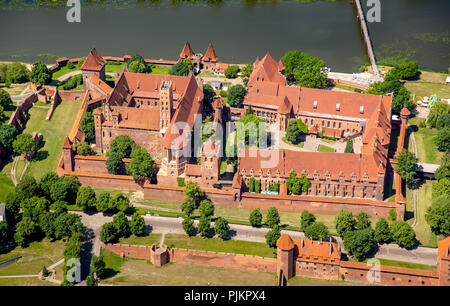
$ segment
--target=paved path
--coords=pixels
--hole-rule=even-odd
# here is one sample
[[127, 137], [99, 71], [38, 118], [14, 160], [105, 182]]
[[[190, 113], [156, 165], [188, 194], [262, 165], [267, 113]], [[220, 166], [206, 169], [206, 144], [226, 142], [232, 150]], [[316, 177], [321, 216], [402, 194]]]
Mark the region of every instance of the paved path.
[[[429, 265], [437, 265], [437, 249], [421, 247], [411, 250], [404, 249], [394, 244], [388, 245], [381, 245], [375, 255], [376, 258], [387, 259], [399, 261], [404, 261]], [[182, 227], [182, 218], [175, 218], [144, 215], [144, 219], [150, 232], [157, 233], [170, 233], [183, 234], [185, 233]], [[265, 234], [270, 230], [267, 228], [254, 228], [250, 226], [234, 224], [230, 224], [230, 235], [232, 239], [266, 243]], [[81, 216], [84, 225], [94, 230], [94, 232], [99, 232], [103, 224], [112, 221], [112, 216], [105, 216], [101, 213], [93, 214], [88, 214], [81, 212], [73, 212]], [[287, 233], [294, 239], [306, 238], [302, 232], [286, 230], [282, 230], [282, 234]], [[333, 237], [336, 242], [340, 245], [341, 249], [345, 253], [341, 237]], [[198, 220], [194, 222], [197, 224]]]
[[202, 81], [203, 82], [220, 81], [218, 82], [225, 83], [231, 83], [231, 87], [232, 86], [239, 84], [242, 85], [244, 84], [241, 78], [230, 79], [226, 78], [216, 77], [212, 77], [198, 76]]
[[8, 275], [6, 276], [0, 276], [0, 278], [21, 278], [34, 277], [38, 277], [38, 275]]

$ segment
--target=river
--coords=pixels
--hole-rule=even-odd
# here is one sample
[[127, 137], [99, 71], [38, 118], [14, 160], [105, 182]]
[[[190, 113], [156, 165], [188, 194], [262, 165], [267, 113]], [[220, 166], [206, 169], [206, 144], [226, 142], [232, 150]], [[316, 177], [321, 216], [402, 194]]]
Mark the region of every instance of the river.
[[[70, 23], [66, 21], [67, 7], [51, 8], [15, 8], [0, 4], [0, 60], [33, 62], [39, 54], [49, 54], [68, 58], [86, 56], [92, 47], [96, 47], [102, 55], [119, 56], [138, 53], [147, 58], [177, 59], [185, 41], [189, 41], [194, 51], [204, 53], [209, 43], [213, 44], [220, 61], [235, 63], [244, 63], [252, 61], [258, 56], [262, 57], [268, 52], [277, 59], [289, 50], [298, 49], [320, 58], [334, 71], [353, 72], [363, 63], [368, 61], [355, 11], [349, 1], [301, 3], [293, 1], [222, 1], [220, 5], [190, 4], [152, 6], [144, 1], [145, 5], [134, 5], [130, 7], [114, 5], [101, 7], [88, 6], [83, 2], [81, 10], [81, 23]], [[399, 55], [409, 56], [418, 61], [423, 69], [447, 71], [450, 60], [449, 46], [450, 38], [450, 0], [381, 0], [381, 22], [369, 24], [377, 59]]]

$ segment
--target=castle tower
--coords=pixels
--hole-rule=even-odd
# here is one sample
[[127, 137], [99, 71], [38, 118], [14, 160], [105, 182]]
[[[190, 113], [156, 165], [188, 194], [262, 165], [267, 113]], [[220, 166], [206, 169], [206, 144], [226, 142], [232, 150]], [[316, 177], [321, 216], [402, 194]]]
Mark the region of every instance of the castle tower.
[[73, 171], [73, 155], [72, 144], [68, 137], [66, 136], [63, 146], [63, 156], [64, 170], [67, 171]]
[[180, 54], [179, 62], [187, 58], [191, 59], [194, 55], [195, 55], [188, 41], [187, 40]]
[[288, 234], [283, 234], [277, 241], [276, 246], [277, 244], [277, 275], [283, 279], [278, 280], [281, 285], [294, 276], [294, 242]]
[[203, 186], [208, 186], [206, 187], [213, 188], [213, 183], [219, 181], [220, 170], [219, 147], [210, 139], [204, 143], [202, 148], [201, 163], [201, 168], [202, 182]]
[[102, 113], [100, 109], [98, 108], [96, 108], [93, 113], [94, 118], [95, 130], [95, 138], [96, 148], [97, 152], [102, 152]]
[[159, 101], [160, 109], [160, 129], [164, 131], [166, 130], [169, 125], [171, 120], [171, 116], [173, 104], [172, 82], [170, 81], [163, 81], [160, 88], [160, 103]]

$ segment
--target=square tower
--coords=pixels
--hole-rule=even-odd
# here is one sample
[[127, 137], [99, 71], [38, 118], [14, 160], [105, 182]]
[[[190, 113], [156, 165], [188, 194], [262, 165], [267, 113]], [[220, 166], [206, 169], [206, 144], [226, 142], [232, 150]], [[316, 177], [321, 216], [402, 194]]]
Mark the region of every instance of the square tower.
[[164, 131], [166, 130], [170, 123], [173, 105], [173, 101], [172, 82], [170, 81], [163, 81], [161, 85], [159, 93], [160, 97], [160, 129]]

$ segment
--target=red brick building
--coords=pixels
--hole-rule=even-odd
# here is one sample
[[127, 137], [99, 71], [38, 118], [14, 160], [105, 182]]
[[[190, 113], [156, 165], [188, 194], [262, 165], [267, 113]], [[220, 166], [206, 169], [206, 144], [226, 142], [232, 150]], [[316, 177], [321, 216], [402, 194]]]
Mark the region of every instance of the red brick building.
[[195, 53], [188, 42], [186, 42], [181, 52], [179, 58], [179, 62], [187, 58], [191, 60], [194, 67], [197, 71], [202, 70], [207, 70], [212, 71], [219, 74], [223, 74], [228, 66], [227, 64], [219, 63], [218, 61], [218, 57], [212, 44], [209, 45], [204, 55], [200, 53]]
[[88, 55], [85, 60], [82, 66], [81, 67], [83, 78], [83, 84], [86, 84], [87, 80], [93, 75], [97, 76], [100, 80], [105, 81], [105, 66], [106, 62], [100, 54], [95, 48], [93, 48]]

